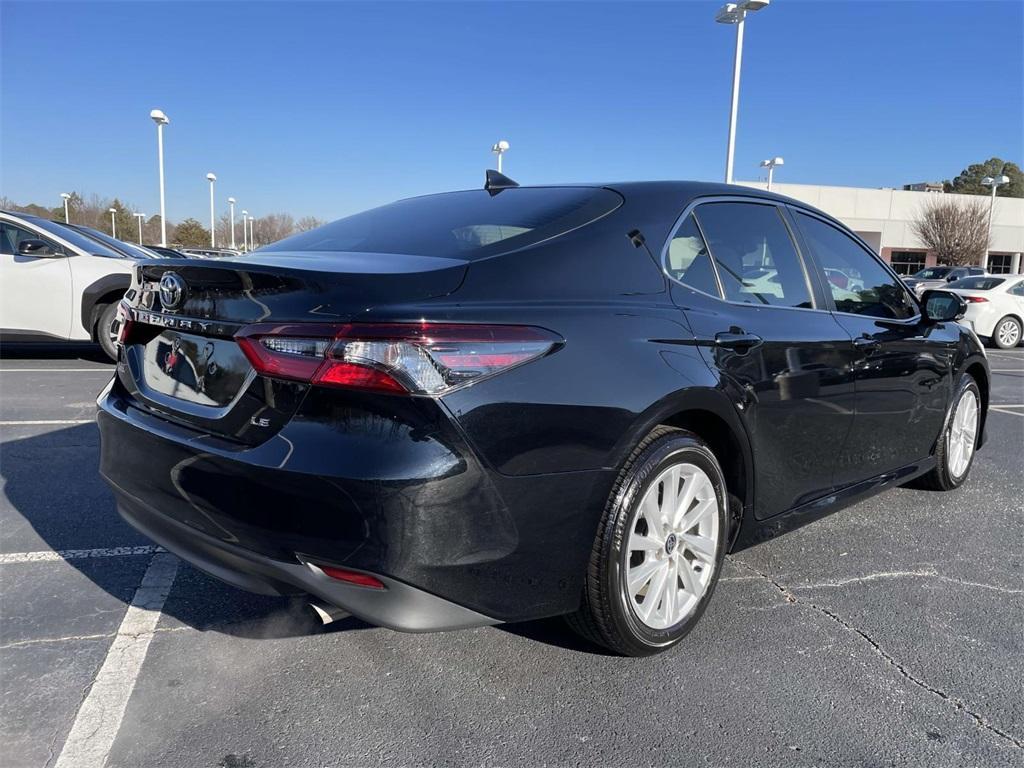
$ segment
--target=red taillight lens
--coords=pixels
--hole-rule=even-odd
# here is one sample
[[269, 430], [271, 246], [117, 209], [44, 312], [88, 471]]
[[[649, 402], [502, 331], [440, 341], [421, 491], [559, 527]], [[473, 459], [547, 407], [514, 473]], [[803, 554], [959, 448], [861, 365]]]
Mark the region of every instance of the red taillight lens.
[[979, 296], [962, 296], [966, 301], [970, 303], [979, 303], [988, 302], [987, 298]]
[[385, 584], [377, 578], [369, 574], [328, 565], [316, 565], [324, 574], [334, 579], [351, 584], [364, 587], [381, 590], [387, 589]]
[[116, 337], [118, 345], [124, 346], [130, 334], [133, 322], [128, 308], [123, 303], [119, 303], [116, 312], [114, 321], [117, 325], [117, 335]]
[[422, 323], [418, 324], [355, 324], [332, 326], [298, 324], [282, 325], [264, 324], [246, 327], [236, 335], [236, 340], [255, 369], [263, 375], [305, 381], [319, 385], [364, 389], [382, 392], [437, 395], [506, 370], [545, 355], [562, 341], [549, 331], [533, 327]]

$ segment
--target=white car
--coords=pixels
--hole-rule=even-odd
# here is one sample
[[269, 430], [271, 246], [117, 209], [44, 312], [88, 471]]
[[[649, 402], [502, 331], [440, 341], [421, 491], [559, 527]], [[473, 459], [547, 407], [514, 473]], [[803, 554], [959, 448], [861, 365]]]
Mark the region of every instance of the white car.
[[962, 296], [967, 302], [967, 312], [960, 322], [973, 329], [979, 337], [990, 338], [993, 344], [1002, 349], [1014, 348], [1021, 342], [1024, 325], [1024, 275], [988, 275], [963, 278], [948, 284], [945, 288]]
[[107, 355], [116, 360], [116, 350], [111, 328], [118, 303], [129, 286], [134, 259], [83, 232], [56, 222], [26, 214], [0, 212], [0, 335], [6, 341], [93, 341], [99, 343]]

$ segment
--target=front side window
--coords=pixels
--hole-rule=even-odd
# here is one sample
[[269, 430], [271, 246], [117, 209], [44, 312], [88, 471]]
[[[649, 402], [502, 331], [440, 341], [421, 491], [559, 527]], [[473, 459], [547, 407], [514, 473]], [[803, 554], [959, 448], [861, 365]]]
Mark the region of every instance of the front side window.
[[830, 278], [827, 282], [838, 312], [892, 319], [907, 319], [917, 314], [917, 307], [899, 280], [889, 273], [875, 257], [839, 229], [819, 219], [796, 211], [795, 215], [808, 244], [826, 275], [835, 270], [847, 276], [846, 284], [842, 286]]
[[727, 300], [735, 302], [787, 307], [812, 308], [813, 304], [804, 270], [788, 231], [776, 206], [741, 202], [703, 203], [696, 208], [695, 215], [704, 234]]
[[18, 247], [21, 241], [28, 239], [43, 239], [51, 248], [53, 252], [58, 253], [64, 250], [58, 246], [47, 238], [43, 238], [36, 232], [15, 225], [7, 222], [0, 222], [0, 253], [8, 255], [14, 255], [18, 253]]
[[718, 286], [708, 250], [692, 214], [689, 214], [674, 234], [669, 244], [667, 259], [667, 268], [672, 277], [690, 287], [720, 298]]

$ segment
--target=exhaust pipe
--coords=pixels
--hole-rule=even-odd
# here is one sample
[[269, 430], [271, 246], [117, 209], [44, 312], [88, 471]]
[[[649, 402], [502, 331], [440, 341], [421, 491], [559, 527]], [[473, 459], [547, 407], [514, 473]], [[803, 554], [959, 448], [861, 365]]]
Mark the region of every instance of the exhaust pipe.
[[336, 621], [349, 616], [350, 614], [339, 607], [320, 601], [311, 601], [309, 604], [324, 626], [326, 626]]

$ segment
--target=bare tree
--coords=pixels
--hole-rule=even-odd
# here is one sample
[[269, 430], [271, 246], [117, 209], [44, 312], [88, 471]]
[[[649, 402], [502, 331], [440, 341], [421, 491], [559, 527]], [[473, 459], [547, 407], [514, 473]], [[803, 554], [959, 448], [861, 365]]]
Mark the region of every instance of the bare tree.
[[297, 220], [296, 227], [298, 231], [302, 232], [311, 230], [321, 226], [326, 222], [314, 216], [304, 216]]
[[980, 264], [989, 246], [988, 217], [988, 205], [982, 200], [964, 200], [944, 195], [934, 195], [922, 208], [917, 217], [911, 224], [913, 233], [929, 249], [936, 253], [939, 264], [954, 266]]

